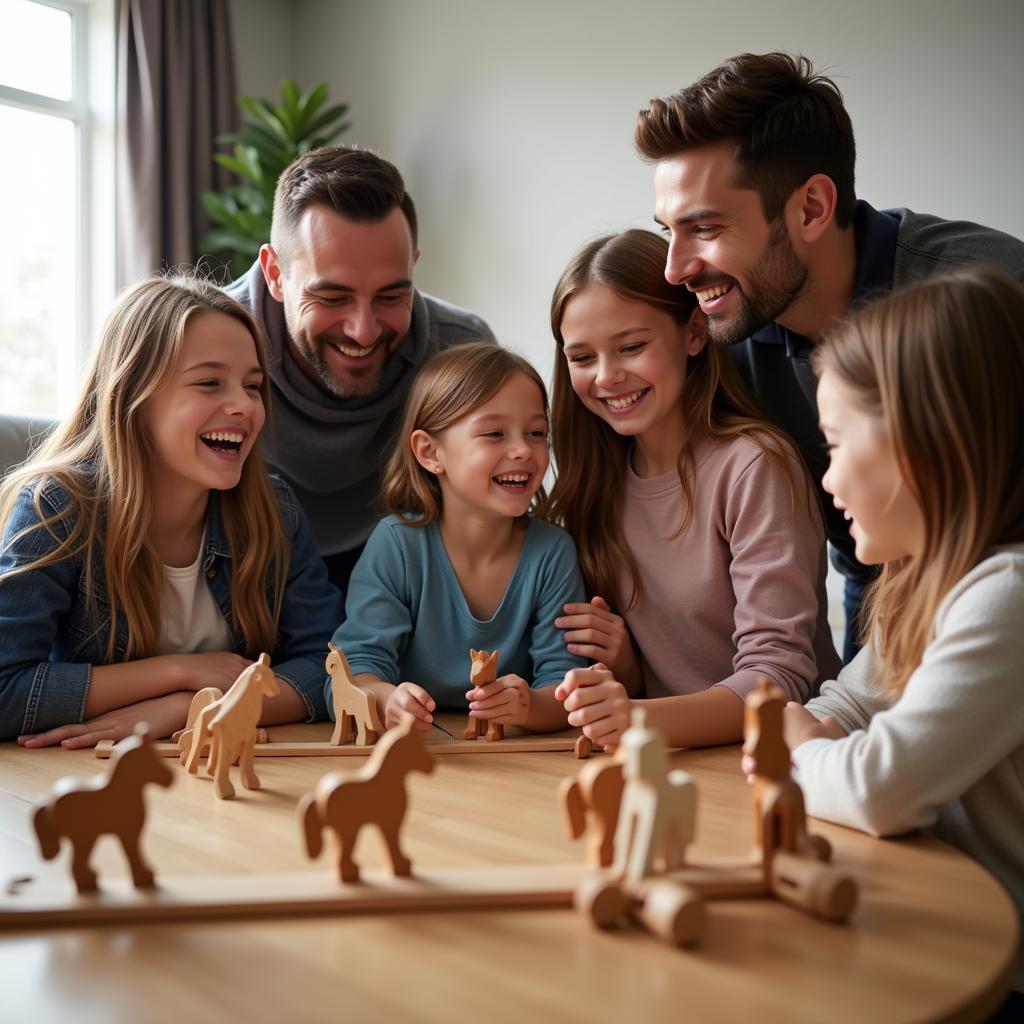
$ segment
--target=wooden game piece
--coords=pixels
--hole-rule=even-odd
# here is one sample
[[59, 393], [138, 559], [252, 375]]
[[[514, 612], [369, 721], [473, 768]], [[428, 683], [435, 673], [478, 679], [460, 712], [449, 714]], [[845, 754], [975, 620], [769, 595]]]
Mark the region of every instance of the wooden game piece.
[[634, 707], [631, 727], [622, 735], [621, 752], [625, 780], [615, 840], [614, 874], [633, 885], [654, 873], [668, 871], [684, 864], [686, 848], [692, 840], [695, 828], [696, 788], [691, 775], [681, 770], [668, 771], [667, 747], [662, 734], [645, 726], [646, 710]]
[[264, 652], [256, 662], [244, 669], [224, 696], [208, 704], [199, 711], [193, 729], [192, 741], [185, 766], [190, 774], [197, 774], [200, 753], [209, 744], [208, 775], [214, 778], [217, 796], [222, 799], [233, 798], [235, 791], [229, 776], [230, 765], [237, 762], [242, 784], [247, 789], [257, 789], [261, 785], [253, 766], [257, 727], [261, 715], [264, 696], [275, 696], [279, 691], [279, 685], [270, 666], [269, 656]]
[[[497, 666], [499, 651], [495, 650], [489, 654], [485, 651], [470, 649], [471, 666], [469, 683], [473, 687], [482, 687], [494, 682], [497, 677]], [[464, 740], [477, 740], [486, 727], [486, 740], [491, 742], [504, 740], [504, 726], [498, 723], [469, 716], [464, 735]]]
[[671, 945], [682, 947], [694, 944], [702, 933], [706, 916], [705, 902], [695, 889], [674, 880], [660, 879], [642, 888], [642, 902], [633, 912], [639, 921], [653, 934]]
[[758, 677], [756, 690], [749, 695], [746, 702], [743, 753], [753, 761], [755, 777], [753, 784], [753, 810], [755, 845], [754, 858], [764, 866], [766, 879], [770, 876], [772, 855], [777, 850], [828, 861], [832, 851], [825, 837], [808, 835], [802, 791], [791, 775], [790, 753], [783, 734], [783, 716], [785, 697], [782, 690], [764, 677]]
[[366, 764], [357, 772], [348, 776], [336, 772], [325, 775], [311, 793], [305, 795], [298, 804], [298, 814], [308, 855], [314, 860], [322, 851], [322, 831], [327, 826], [335, 833], [338, 849], [338, 871], [341, 882], [357, 882], [361, 873], [352, 856], [359, 831], [366, 824], [377, 824], [385, 841], [393, 872], [397, 876], [411, 875], [411, 862], [400, 848], [400, 831], [407, 807], [406, 777], [411, 771], [433, 772], [433, 759], [425, 747], [411, 715], [406, 715], [399, 726], [386, 732]]
[[[438, 737], [438, 741], [434, 742], [432, 736], [425, 737], [424, 742], [432, 754], [492, 754], [555, 752], [570, 752], [574, 750], [575, 736], [533, 735], [528, 734], [504, 739], [501, 743], [490, 744]], [[372, 754], [373, 746], [363, 747], [353, 744], [335, 746], [326, 739], [320, 741], [288, 741], [258, 742], [254, 747], [254, 755], [260, 757], [367, 757]], [[169, 758], [178, 757], [180, 752], [177, 743], [155, 742], [154, 747], [159, 756]], [[100, 740], [93, 751], [97, 758], [110, 758], [115, 745], [112, 741]]]
[[375, 697], [371, 691], [355, 684], [350, 665], [343, 651], [330, 641], [329, 652], [325, 663], [325, 667], [331, 679], [332, 702], [336, 726], [330, 742], [334, 745], [344, 745], [354, 742], [361, 746], [373, 745], [384, 731]]
[[[200, 711], [205, 707], [222, 697], [224, 692], [215, 687], [207, 687], [196, 691], [189, 708], [185, 727], [173, 733], [170, 741], [178, 746], [180, 764], [184, 765], [191, 747], [194, 725]], [[256, 745], [268, 743], [268, 732], [262, 728], [258, 728], [256, 732]], [[161, 748], [163, 744], [154, 744], [154, 748], [159, 750], [161, 756], [165, 756]], [[200, 758], [208, 749], [210, 743], [206, 743], [200, 753]]]
[[857, 903], [857, 887], [852, 878], [832, 866], [806, 855], [796, 855], [777, 849], [770, 859], [769, 887], [774, 896], [811, 914], [832, 921], [844, 921]]
[[620, 923], [632, 908], [634, 900], [617, 881], [602, 873], [588, 875], [577, 887], [574, 898], [574, 905], [577, 911], [590, 919], [595, 926], [602, 929], [608, 929]]
[[577, 759], [586, 759], [590, 757], [593, 751], [593, 742], [585, 734], [581, 734], [577, 739], [574, 748], [574, 754]]
[[490, 909], [510, 911], [572, 907], [573, 895], [585, 869], [579, 864], [566, 863], [446, 868], [418, 871], [415, 876], [399, 877], [379, 869], [362, 872], [359, 885], [339, 885], [319, 871], [298, 871], [263, 874], [190, 875], [160, 878], [158, 890], [134, 890], [125, 878], [110, 879], [95, 896], [77, 897], [69, 879], [46, 871], [31, 877], [22, 875], [0, 886], [0, 930], [46, 926], [74, 927], [97, 924], [224, 919], [245, 919], [307, 915], [348, 915], [398, 912], [475, 911]]
[[614, 758], [592, 762], [585, 766], [573, 777], [563, 779], [559, 789], [559, 805], [569, 838], [578, 838], [586, 832], [586, 862], [594, 867], [606, 867], [612, 864], [614, 857], [614, 846], [624, 781], [621, 760], [617, 753]]
[[146, 814], [142, 788], [149, 782], [167, 788], [173, 781], [173, 773], [153, 751], [146, 726], [138, 725], [134, 734], [118, 743], [109, 769], [105, 775], [87, 779], [68, 777], [57, 780], [51, 799], [37, 806], [33, 814], [33, 824], [43, 859], [51, 859], [58, 855], [61, 837], [69, 839], [73, 850], [71, 872], [79, 894], [97, 891], [97, 875], [90, 865], [93, 848], [100, 834], [115, 834], [119, 840], [130, 866], [134, 886], [138, 888], [151, 888], [155, 883], [154, 871], [145, 863], [139, 845]]

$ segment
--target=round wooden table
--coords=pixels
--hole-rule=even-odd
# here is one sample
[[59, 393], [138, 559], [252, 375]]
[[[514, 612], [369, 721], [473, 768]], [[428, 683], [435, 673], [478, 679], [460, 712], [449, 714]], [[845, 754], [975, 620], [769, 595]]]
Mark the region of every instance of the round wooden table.
[[[0, 933], [0, 1019], [14, 1021], [311, 1021], [615, 1021], [886, 1022], [982, 1020], [1005, 996], [1018, 936], [1018, 920], [1008, 896], [988, 874], [958, 851], [923, 835], [885, 841], [812, 821], [833, 842], [835, 863], [856, 877], [861, 897], [848, 925], [830, 925], [770, 899], [711, 902], [702, 941], [691, 951], [669, 948], [639, 929], [599, 933], [572, 910], [478, 911], [90, 927]], [[416, 867], [560, 863], [582, 859], [582, 847], [564, 836], [556, 802], [557, 782], [580, 767], [570, 753], [457, 754], [437, 759], [432, 776], [412, 776], [404, 842]], [[303, 870], [323, 873], [325, 885], [336, 884], [328, 857], [308, 863], [300, 842], [294, 803], [326, 771], [357, 766], [352, 758], [259, 758], [263, 789], [220, 802], [207, 779], [179, 774], [170, 790], [151, 790], [145, 848], [159, 875], [266, 873]], [[60, 775], [98, 773], [105, 765], [89, 752], [29, 751], [0, 744], [0, 862], [7, 877], [39, 863], [28, 811]], [[738, 767], [738, 747], [675, 753], [674, 762], [698, 779], [698, 833], [691, 859], [743, 855], [751, 845], [750, 793]], [[101, 873], [126, 874], [120, 850], [111, 840], [102, 840], [95, 859]], [[331, 731], [323, 725], [272, 730], [272, 739], [326, 739]], [[359, 840], [363, 865], [384, 866], [383, 850], [374, 836]]]

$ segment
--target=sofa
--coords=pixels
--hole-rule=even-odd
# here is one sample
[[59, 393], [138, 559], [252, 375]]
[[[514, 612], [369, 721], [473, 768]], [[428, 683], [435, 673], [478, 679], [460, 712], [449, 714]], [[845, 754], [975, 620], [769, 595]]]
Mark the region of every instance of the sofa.
[[45, 418], [31, 418], [0, 414], [0, 477], [13, 466], [23, 462], [28, 456], [31, 449], [53, 426], [53, 421]]

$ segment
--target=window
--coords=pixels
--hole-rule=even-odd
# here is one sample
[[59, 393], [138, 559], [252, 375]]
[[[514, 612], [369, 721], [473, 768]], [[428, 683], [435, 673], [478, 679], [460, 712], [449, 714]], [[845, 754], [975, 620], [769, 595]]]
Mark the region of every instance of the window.
[[[55, 417], [68, 409], [76, 391], [89, 336], [95, 328], [91, 317], [99, 283], [112, 293], [112, 251], [100, 259], [111, 266], [109, 273], [95, 265], [95, 255], [113, 244], [112, 227], [101, 231], [104, 208], [112, 207], [112, 202], [95, 203], [92, 187], [98, 166], [110, 167], [105, 193], [112, 191], [112, 158], [97, 162], [99, 127], [105, 114], [112, 114], [114, 88], [101, 89], [90, 73], [90, 30], [103, 23], [109, 30], [110, 70], [113, 50], [112, 0], [0, 0], [0, 132], [6, 157], [0, 162], [0, 222], [3, 226], [0, 263], [0, 412]], [[109, 102], [98, 107], [94, 101], [100, 92], [109, 92]]]

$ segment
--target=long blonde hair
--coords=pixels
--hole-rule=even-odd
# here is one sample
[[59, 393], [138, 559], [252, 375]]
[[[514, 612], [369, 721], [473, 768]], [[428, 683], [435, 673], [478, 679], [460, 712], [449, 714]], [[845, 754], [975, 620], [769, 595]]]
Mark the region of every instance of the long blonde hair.
[[924, 545], [920, 556], [887, 563], [867, 598], [863, 640], [875, 644], [881, 663], [880, 685], [892, 696], [898, 696], [923, 656], [940, 603], [960, 579], [994, 547], [1024, 541], [1024, 431], [1020, 409], [1024, 389], [1024, 286], [995, 268], [974, 266], [923, 281], [869, 304], [832, 330], [814, 353], [815, 370], [833, 372], [868, 414], [876, 417], [924, 518]]
[[[408, 524], [424, 526], [440, 518], [443, 499], [437, 478], [419, 463], [412, 450], [410, 439], [414, 431], [422, 430], [430, 434], [438, 434], [485, 404], [515, 374], [522, 373], [536, 384], [541, 393], [545, 416], [548, 412], [547, 392], [542, 379], [532, 365], [519, 355], [492, 344], [481, 342], [467, 342], [442, 351], [427, 361], [417, 375], [411, 388], [393, 450], [384, 469], [380, 501], [385, 512], [396, 515]], [[545, 500], [545, 491], [540, 487], [534, 499], [534, 505]]]
[[[588, 411], [574, 393], [563, 352], [562, 319], [571, 298], [593, 284], [607, 287], [625, 300], [642, 302], [671, 316], [679, 326], [688, 323], [698, 300], [685, 287], [671, 285], [664, 278], [668, 241], [649, 231], [634, 229], [596, 239], [584, 246], [568, 265], [554, 291], [551, 306], [551, 328], [557, 344], [552, 401], [552, 449], [557, 468], [556, 482], [542, 514], [565, 527], [574, 538], [587, 587], [626, 609], [636, 603], [642, 590], [637, 564], [624, 538], [621, 525], [626, 471], [632, 439], [617, 434], [610, 425]], [[697, 354], [689, 357], [681, 400], [687, 432], [677, 460], [684, 507], [676, 537], [686, 529], [692, 518], [694, 442], [702, 437], [732, 438], [743, 436], [758, 446], [789, 480], [794, 508], [798, 494], [816, 508], [809, 477], [786, 438], [759, 414], [728, 355], [710, 342]], [[631, 595], [618, 594], [618, 581], [623, 564], [633, 581]]]
[[[155, 452], [140, 415], [144, 403], [167, 382], [179, 354], [189, 319], [198, 312], [219, 312], [240, 321], [252, 335], [264, 377], [261, 392], [265, 408], [270, 404], [263, 337], [248, 311], [209, 282], [183, 275], [143, 281], [121, 293], [103, 328], [75, 408], [39, 448], [30, 461], [9, 473], [0, 486], [0, 525], [8, 522], [22, 489], [31, 485], [38, 522], [10, 539], [10, 545], [37, 529], [56, 542], [52, 551], [9, 572], [5, 578], [69, 559], [82, 558], [89, 616], [97, 623], [97, 635], [106, 630], [106, 661], [117, 659], [117, 628], [123, 616], [128, 638], [123, 660], [152, 656], [159, 640], [163, 568], [150, 540], [152, 513], [146, 480]], [[220, 494], [220, 506], [232, 555], [231, 618], [249, 657], [274, 648], [290, 551], [258, 445], [246, 459], [238, 486]], [[67, 494], [67, 504], [54, 514], [43, 507], [43, 492], [54, 483]], [[101, 591], [110, 610], [101, 611]]]

